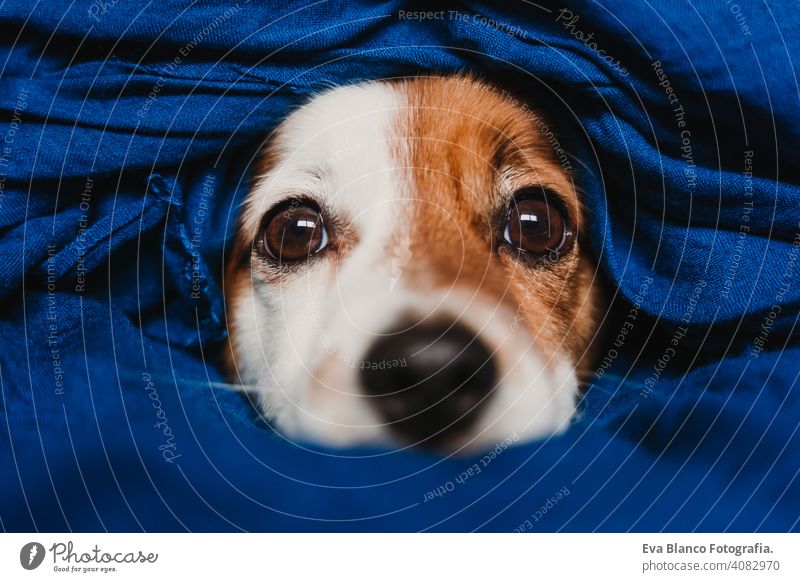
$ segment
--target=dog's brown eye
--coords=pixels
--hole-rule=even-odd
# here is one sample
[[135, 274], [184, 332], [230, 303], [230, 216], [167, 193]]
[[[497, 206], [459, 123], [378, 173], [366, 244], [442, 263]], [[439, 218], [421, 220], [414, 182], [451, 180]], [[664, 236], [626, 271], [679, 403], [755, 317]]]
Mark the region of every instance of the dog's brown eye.
[[295, 200], [272, 211], [266, 218], [262, 229], [258, 246], [265, 251], [272, 258], [283, 263], [296, 262], [304, 260], [324, 249], [328, 243], [328, 237], [321, 213], [313, 203]]
[[552, 260], [556, 260], [571, 248], [574, 238], [574, 234], [564, 214], [558, 206], [545, 195], [540, 194], [526, 195], [518, 195], [509, 208], [508, 220], [503, 235], [504, 240], [517, 250], [539, 257], [546, 257]]

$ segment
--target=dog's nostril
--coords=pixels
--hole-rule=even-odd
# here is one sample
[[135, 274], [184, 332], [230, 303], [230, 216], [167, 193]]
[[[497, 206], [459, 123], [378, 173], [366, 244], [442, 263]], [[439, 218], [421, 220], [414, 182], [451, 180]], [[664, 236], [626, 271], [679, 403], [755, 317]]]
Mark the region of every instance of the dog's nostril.
[[482, 405], [491, 394], [496, 380], [496, 366], [491, 353], [479, 337], [460, 324], [422, 324], [378, 339], [367, 353], [362, 370], [362, 381], [366, 394], [373, 398], [373, 404], [394, 431], [409, 440], [423, 444], [434, 444], [468, 428], [478, 416]]

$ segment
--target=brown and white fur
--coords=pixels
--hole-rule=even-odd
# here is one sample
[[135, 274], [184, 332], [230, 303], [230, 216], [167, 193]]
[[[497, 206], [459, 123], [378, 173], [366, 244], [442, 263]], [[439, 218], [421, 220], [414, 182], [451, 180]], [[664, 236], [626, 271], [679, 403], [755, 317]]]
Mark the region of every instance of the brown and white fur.
[[[270, 138], [263, 152], [259, 174], [246, 200], [226, 278], [231, 371], [239, 384], [256, 393], [261, 410], [286, 434], [334, 445], [418, 443], [430, 442], [445, 451], [487, 448], [506, 438], [534, 439], [564, 430], [573, 415], [581, 377], [597, 325], [598, 297], [594, 266], [586, 251], [584, 213], [570, 175], [562, 168], [531, 109], [482, 81], [460, 77], [423, 77], [346, 86], [323, 93], [289, 116]], [[488, 349], [496, 372], [492, 384], [470, 410], [470, 422], [453, 432], [446, 425], [417, 436], [395, 431], [390, 417], [363, 388], [364, 367], [381, 365], [366, 359], [376, 341], [396, 333], [408, 333], [427, 322], [452, 322], [470, 330]], [[576, 234], [572, 248], [557, 260], [531, 265], [497, 240], [511, 200], [520, 189], [545, 187], [556, 198]], [[297, 198], [314, 200], [322, 210], [329, 239], [324, 255], [302, 264], [276, 265], [264, 260], [256, 251], [264, 217], [276, 204]], [[403, 366], [399, 357], [383, 365]]]

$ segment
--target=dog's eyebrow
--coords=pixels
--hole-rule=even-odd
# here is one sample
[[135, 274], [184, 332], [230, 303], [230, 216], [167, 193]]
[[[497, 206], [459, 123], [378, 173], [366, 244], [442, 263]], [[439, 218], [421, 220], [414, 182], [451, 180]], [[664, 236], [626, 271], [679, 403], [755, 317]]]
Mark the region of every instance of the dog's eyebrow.
[[501, 183], [501, 188], [507, 196], [523, 188], [542, 188], [550, 191], [574, 214], [573, 204], [574, 200], [568, 184], [563, 181], [564, 172], [552, 158], [554, 152], [549, 144], [538, 141], [531, 136], [514, 137], [500, 134], [492, 159], [493, 170]]
[[[268, 212], [277, 205], [287, 201], [293, 198], [308, 198], [319, 204], [323, 203], [323, 198], [321, 190], [321, 185], [325, 182], [324, 173], [316, 168], [304, 168], [296, 172], [294, 172], [281, 183], [279, 188], [274, 189], [277, 194], [270, 196], [268, 203], [260, 205], [260, 215], [262, 216]], [[268, 175], [265, 179], [269, 179]]]
[[511, 142], [507, 137], [503, 136], [495, 149], [492, 159], [492, 168], [496, 173], [500, 174], [507, 156], [507, 150], [509, 149]]
[[321, 183], [325, 176], [326, 172], [324, 168], [318, 167], [312, 167], [314, 168], [309, 168], [304, 171], [308, 176], [308, 177], [312, 179], [316, 182]]
[[567, 188], [565, 184], [557, 180], [549, 179], [546, 172], [540, 173], [534, 166], [526, 164], [518, 165], [505, 160], [495, 169], [499, 177], [499, 184], [498, 189], [500, 196], [500, 204], [507, 204], [511, 197], [524, 190], [544, 191], [555, 198], [557, 202], [565, 209], [572, 220], [578, 220], [580, 211], [575, 198]]

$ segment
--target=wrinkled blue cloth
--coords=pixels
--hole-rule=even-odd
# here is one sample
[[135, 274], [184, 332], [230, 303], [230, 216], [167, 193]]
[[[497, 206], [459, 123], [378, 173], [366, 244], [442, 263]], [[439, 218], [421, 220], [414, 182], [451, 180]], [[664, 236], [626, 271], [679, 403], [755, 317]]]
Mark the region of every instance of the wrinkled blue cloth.
[[[797, 330], [800, 296], [800, 94], [797, 77], [800, 19], [793, 3], [575, 1], [568, 4], [349, 2], [267, 2], [88, 0], [38, 2], [8, 0], [0, 6], [0, 295], [0, 407], [0, 526], [3, 530], [224, 531], [233, 530], [796, 531], [800, 517], [800, 344]], [[609, 315], [611, 332], [576, 420], [565, 434], [472, 457], [443, 459], [421, 451], [335, 450], [288, 441], [271, 431], [242, 397], [225, 388], [219, 360], [226, 339], [221, 270], [255, 152], [271, 128], [308, 96], [331, 85], [402, 75], [461, 71], [502, 76], [524, 94], [534, 79], [565, 99], [589, 143], [578, 180], [592, 217], [590, 244], [617, 299]], [[414, 11], [434, 12], [423, 20]]]

